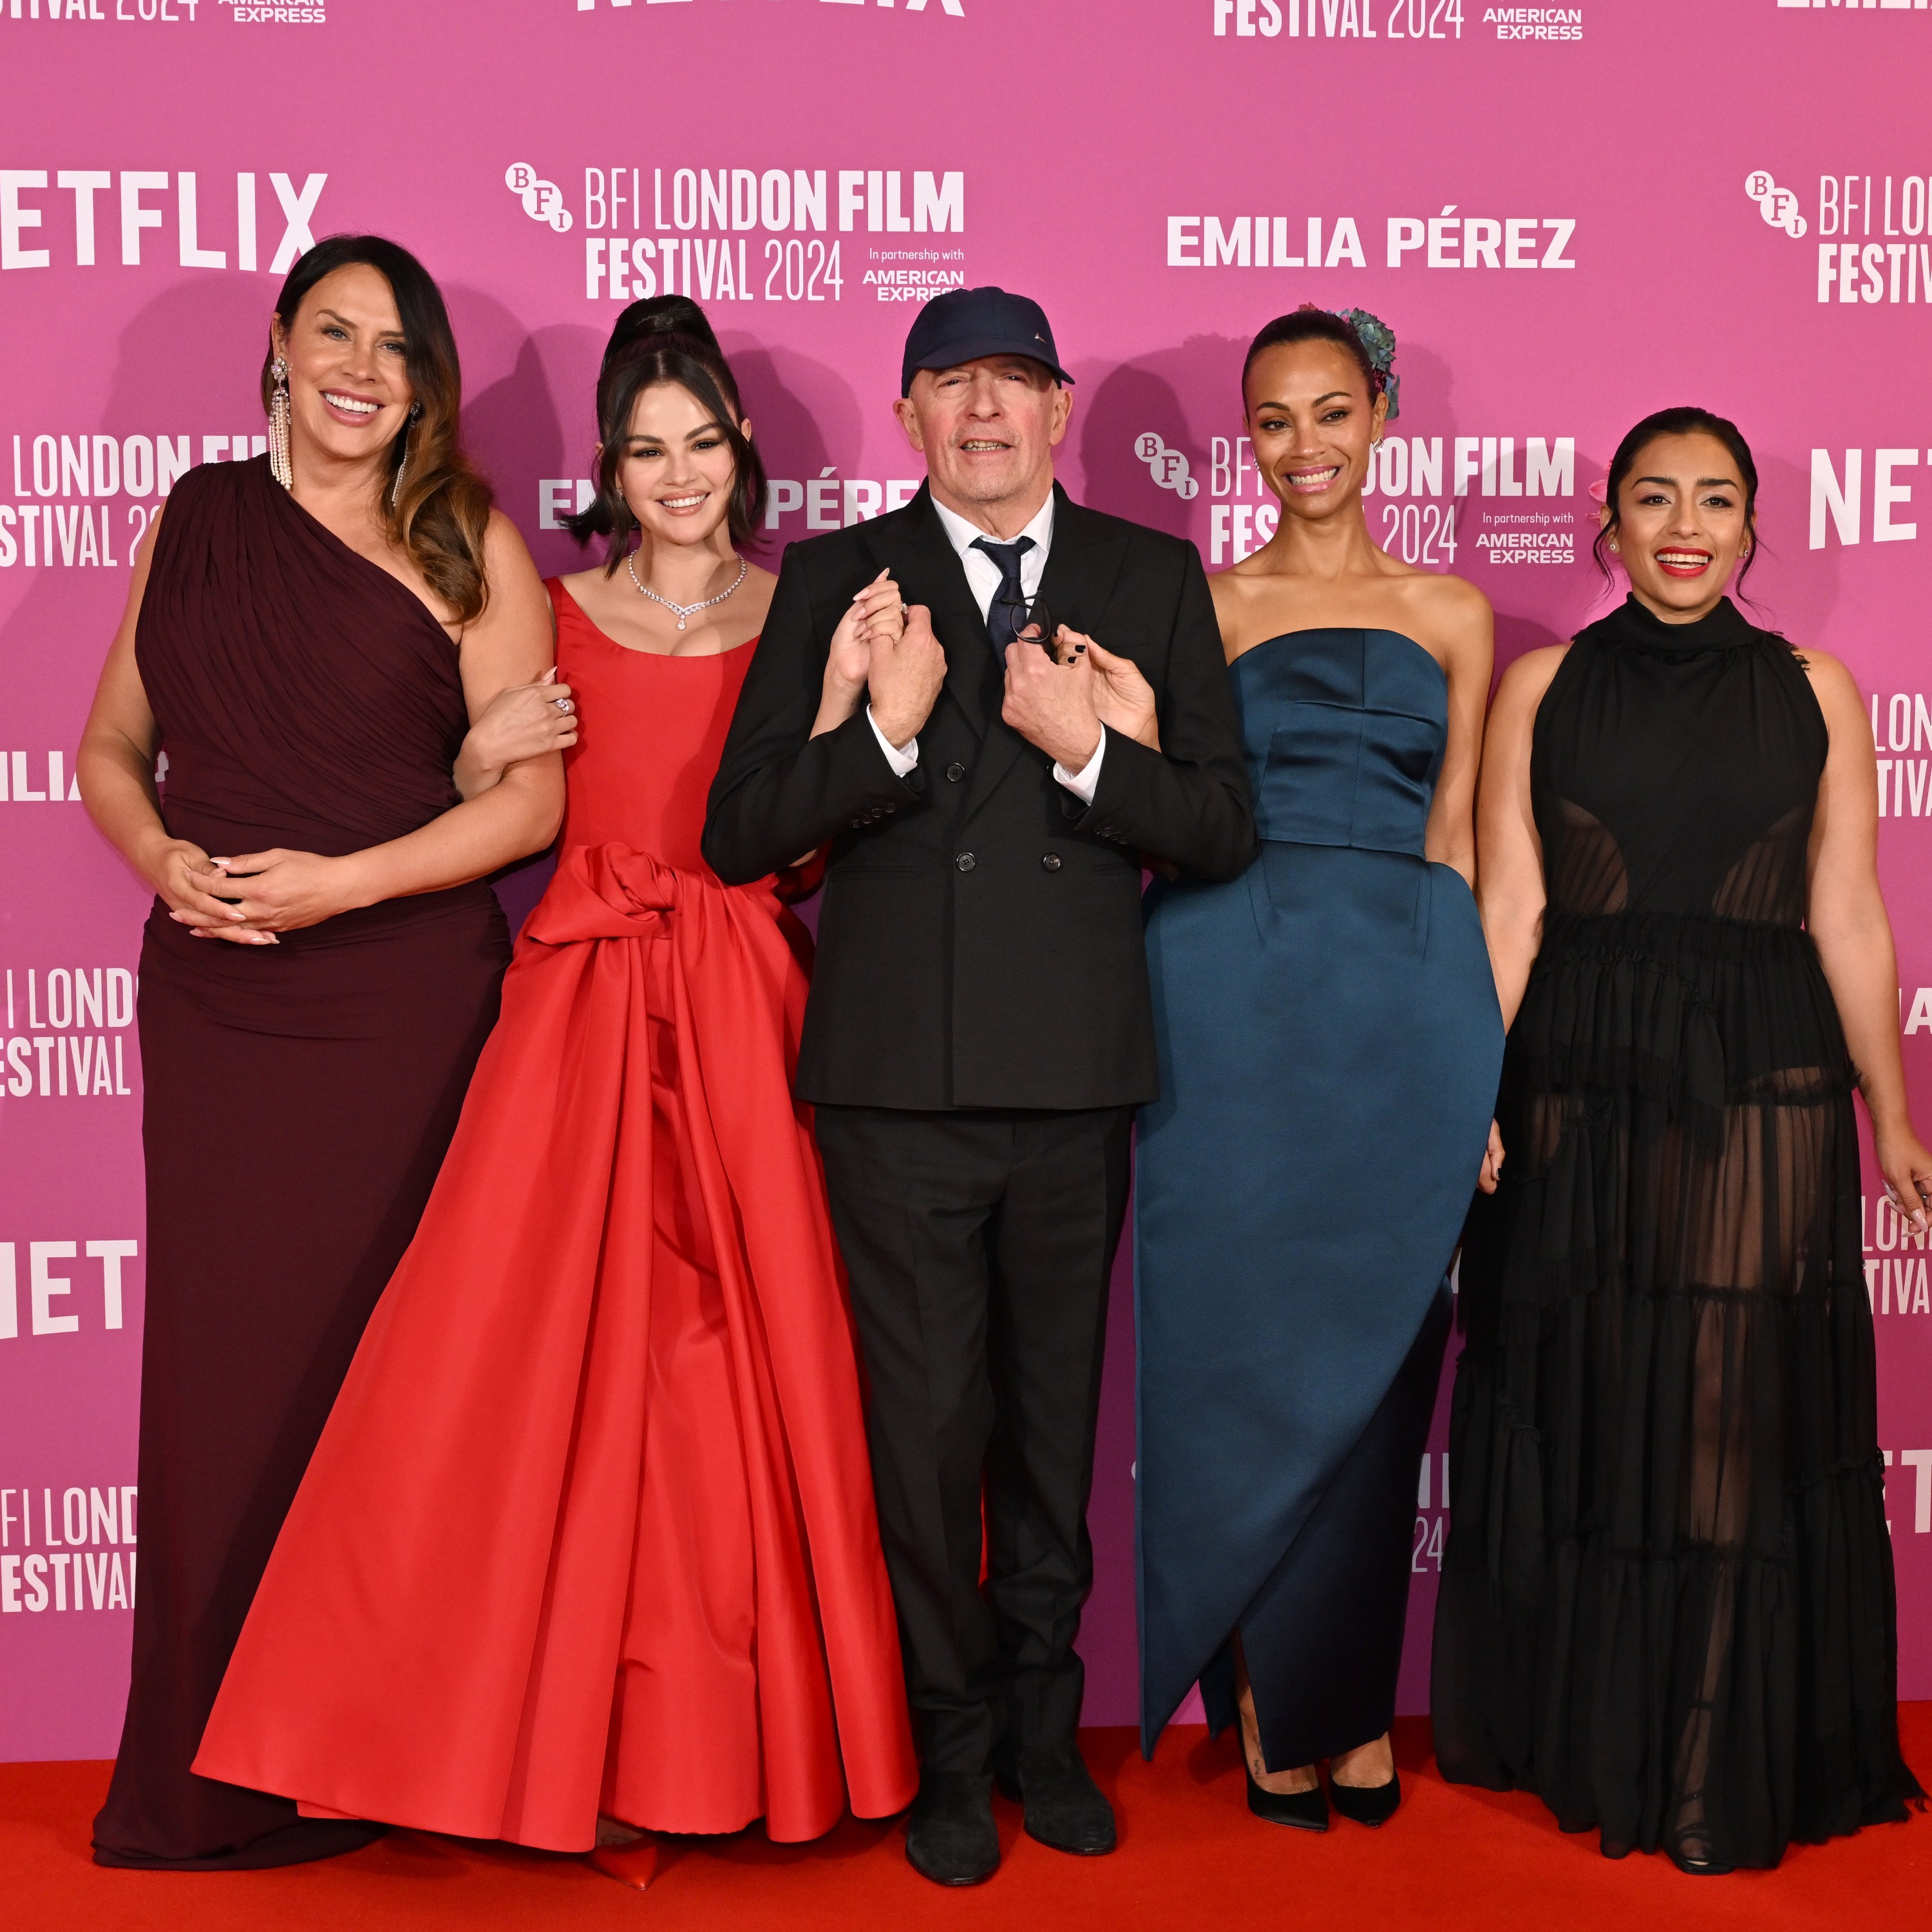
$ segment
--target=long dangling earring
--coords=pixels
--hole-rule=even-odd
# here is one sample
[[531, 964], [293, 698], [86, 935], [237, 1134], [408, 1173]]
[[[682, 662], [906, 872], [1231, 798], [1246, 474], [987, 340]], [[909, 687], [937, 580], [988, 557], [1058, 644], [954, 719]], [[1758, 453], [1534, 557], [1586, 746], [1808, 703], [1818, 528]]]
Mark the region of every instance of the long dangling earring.
[[408, 438], [410, 429], [421, 418], [422, 406], [420, 401], [412, 404], [402, 432], [402, 450], [393, 479], [388, 500], [392, 510], [396, 506], [408, 459], [409, 452]]
[[271, 400], [268, 453], [272, 475], [284, 489], [292, 491], [292, 481], [290, 452], [290, 409], [287, 363], [278, 355], [270, 366], [274, 386]]

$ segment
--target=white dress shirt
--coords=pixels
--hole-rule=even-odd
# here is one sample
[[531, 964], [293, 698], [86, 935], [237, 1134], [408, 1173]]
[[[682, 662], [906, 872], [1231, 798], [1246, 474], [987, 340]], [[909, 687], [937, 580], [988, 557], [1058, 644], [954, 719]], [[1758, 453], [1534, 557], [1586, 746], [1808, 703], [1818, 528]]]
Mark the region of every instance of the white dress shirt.
[[[988, 534], [934, 499], [932, 504], [962, 562], [969, 587], [984, 621], [1003, 580], [999, 565], [974, 544]], [[1019, 534], [1032, 540], [1032, 545], [1020, 558], [1021, 589], [1029, 604], [1037, 593], [1052, 544], [1055, 504], [1051, 491], [1041, 509]], [[1105, 726], [1095, 752], [1080, 772], [1072, 774], [1057, 761], [1052, 769], [1054, 779], [1089, 806], [1094, 800], [1106, 744]], [[919, 762], [916, 736], [898, 748], [890, 744], [873, 718], [868, 704], [866, 712], [883, 752], [898, 776], [906, 776]]]

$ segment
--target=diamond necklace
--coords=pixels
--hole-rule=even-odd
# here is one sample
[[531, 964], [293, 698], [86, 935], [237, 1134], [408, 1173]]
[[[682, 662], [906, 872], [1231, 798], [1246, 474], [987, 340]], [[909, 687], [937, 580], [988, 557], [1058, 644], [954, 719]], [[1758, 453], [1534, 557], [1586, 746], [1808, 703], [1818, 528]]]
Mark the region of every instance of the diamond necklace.
[[634, 566], [634, 551], [626, 557], [626, 566], [632, 582], [639, 595], [665, 608], [677, 616], [676, 630], [684, 632], [688, 616], [725, 601], [740, 586], [748, 570], [748, 562], [741, 557], [739, 574], [727, 589], [714, 596], [687, 606], [679, 604], [647, 586], [639, 578]]

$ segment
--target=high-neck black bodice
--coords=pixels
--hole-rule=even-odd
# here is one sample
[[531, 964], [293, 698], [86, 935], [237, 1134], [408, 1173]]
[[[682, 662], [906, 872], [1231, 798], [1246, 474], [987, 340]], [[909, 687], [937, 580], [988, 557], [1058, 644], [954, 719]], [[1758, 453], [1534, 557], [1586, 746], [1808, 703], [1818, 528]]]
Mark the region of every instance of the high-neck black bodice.
[[1580, 633], [1544, 698], [1534, 728], [1532, 801], [1541, 841], [1550, 911], [1586, 916], [1655, 912], [1795, 926], [1804, 916], [1807, 847], [1828, 740], [1824, 719], [1801, 662], [1783, 638], [1750, 625], [1726, 598], [1707, 616], [1687, 625], [1665, 624], [1633, 598]]

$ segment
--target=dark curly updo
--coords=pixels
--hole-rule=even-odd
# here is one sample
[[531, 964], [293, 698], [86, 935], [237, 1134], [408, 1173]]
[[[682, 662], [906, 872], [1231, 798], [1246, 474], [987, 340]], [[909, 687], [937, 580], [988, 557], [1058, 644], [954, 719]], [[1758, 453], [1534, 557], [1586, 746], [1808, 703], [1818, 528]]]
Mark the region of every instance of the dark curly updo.
[[755, 447], [739, 426], [744, 413], [736, 385], [709, 322], [697, 304], [682, 296], [664, 296], [634, 303], [620, 314], [604, 351], [597, 387], [596, 409], [600, 448], [595, 474], [596, 494], [587, 508], [563, 521], [580, 544], [599, 536], [608, 541], [605, 573], [614, 575], [632, 548], [639, 524], [618, 487], [617, 477], [637, 398], [652, 386], [668, 382], [682, 387], [710, 416], [733, 453], [735, 478], [727, 518], [734, 547], [756, 542], [766, 498], [766, 476]]
[[1313, 340], [1328, 341], [1342, 350], [1357, 366], [1364, 380], [1371, 408], [1388, 386], [1387, 376], [1378, 365], [1353, 323], [1341, 314], [1306, 304], [1267, 323], [1257, 334], [1249, 346], [1242, 369], [1242, 386], [1244, 396], [1247, 378], [1256, 360], [1264, 352], [1276, 346]]

